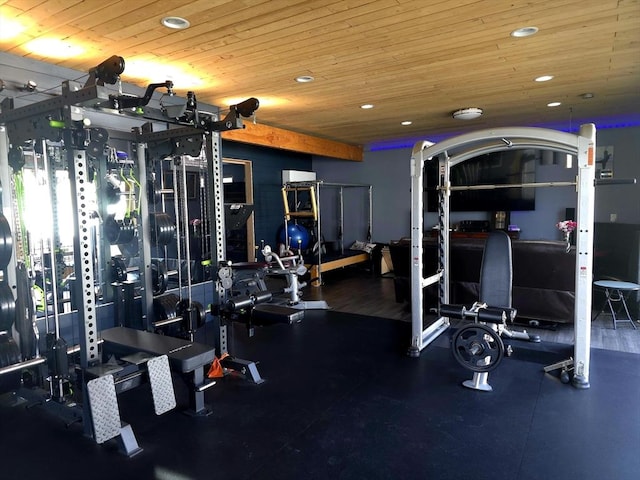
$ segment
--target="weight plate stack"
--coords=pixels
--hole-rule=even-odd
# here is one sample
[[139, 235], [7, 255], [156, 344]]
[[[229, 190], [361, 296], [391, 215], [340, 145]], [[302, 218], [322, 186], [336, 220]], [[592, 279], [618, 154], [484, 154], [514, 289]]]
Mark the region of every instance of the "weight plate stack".
[[166, 291], [168, 284], [168, 271], [164, 261], [157, 259], [152, 259], [151, 262], [152, 286], [154, 296], [162, 295]]
[[206, 316], [206, 311], [204, 307], [200, 302], [194, 301], [189, 302], [188, 298], [183, 300], [179, 301], [176, 307], [176, 312], [178, 316], [184, 317], [184, 315], [190, 306], [193, 312], [193, 323], [196, 328], [203, 327], [205, 322]]
[[172, 242], [175, 237], [176, 227], [172, 219], [168, 214], [160, 212], [161, 213], [151, 213], [149, 216], [152, 242], [158, 246], [165, 246]]
[[147, 200], [150, 205], [157, 205], [161, 202], [162, 196], [160, 192], [156, 189], [154, 180], [147, 180]]
[[13, 249], [13, 238], [11, 229], [8, 221], [4, 215], [0, 211], [0, 269], [5, 269], [10, 261]]
[[178, 315], [177, 308], [180, 301], [179, 297], [174, 294], [169, 294], [165, 295], [159, 296], [153, 299], [154, 311], [157, 319], [160, 320], [175, 319]]
[[116, 220], [114, 216], [110, 216], [105, 219], [103, 226], [103, 230], [106, 237], [110, 244], [114, 245], [117, 244], [127, 244], [132, 242], [137, 236], [137, 229], [135, 223], [131, 221], [126, 223], [121, 220]]
[[4, 281], [0, 281], [0, 332], [5, 331], [10, 331], [15, 321], [16, 315], [16, 306], [12, 291], [9, 285]]

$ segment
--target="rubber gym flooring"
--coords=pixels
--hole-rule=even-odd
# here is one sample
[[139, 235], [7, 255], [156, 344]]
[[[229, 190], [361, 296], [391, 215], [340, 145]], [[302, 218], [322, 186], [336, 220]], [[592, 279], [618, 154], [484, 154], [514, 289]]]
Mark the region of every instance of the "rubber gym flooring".
[[[460, 385], [472, 375], [453, 359], [445, 335], [427, 348], [418, 359], [405, 356], [411, 326], [404, 322], [341, 313], [316, 311], [307, 313], [303, 323], [258, 329], [254, 338], [248, 338], [242, 325], [233, 326], [231, 348], [237, 357], [261, 361], [258, 368], [267, 381], [258, 387], [228, 376], [206, 392], [206, 398], [214, 413], [205, 418], [192, 418], [176, 410], [156, 418], [147, 386], [119, 395], [121, 418], [132, 426], [143, 452], [129, 459], [119, 453], [115, 444], [98, 445], [82, 434], [81, 425], [64, 426], [61, 420], [45, 413], [41, 407], [0, 407], [0, 459], [3, 479], [193, 479], [493, 479], [636, 480], [640, 471], [640, 355], [592, 349], [591, 389], [578, 390], [541, 371], [543, 366], [568, 357], [572, 354], [570, 346], [545, 344], [538, 347], [512, 342], [516, 353], [502, 362], [489, 378], [493, 393], [471, 391]], [[180, 407], [188, 404], [181, 379], [174, 379]], [[212, 333], [205, 330], [200, 340], [205, 342]]]

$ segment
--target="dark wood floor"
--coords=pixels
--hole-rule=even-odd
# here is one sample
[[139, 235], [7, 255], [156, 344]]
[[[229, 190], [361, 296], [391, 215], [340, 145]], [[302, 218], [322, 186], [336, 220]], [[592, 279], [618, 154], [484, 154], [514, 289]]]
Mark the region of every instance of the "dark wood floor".
[[[393, 273], [382, 277], [373, 275], [370, 271], [356, 268], [328, 272], [323, 275], [323, 287], [306, 287], [303, 292], [304, 298], [309, 300], [324, 299], [333, 310], [341, 312], [380, 317], [403, 321], [411, 322], [411, 314], [407, 305], [395, 302]], [[628, 323], [619, 325], [614, 330], [610, 314], [603, 313], [592, 323], [591, 340], [592, 347], [631, 353], [640, 353], [640, 328], [635, 329]], [[539, 335], [543, 341], [573, 345], [574, 331], [572, 324], [558, 324], [539, 328], [517, 325], [513, 330], [526, 330], [530, 333]], [[600, 310], [601, 302], [594, 301], [595, 314]], [[635, 323], [640, 327], [640, 323]]]

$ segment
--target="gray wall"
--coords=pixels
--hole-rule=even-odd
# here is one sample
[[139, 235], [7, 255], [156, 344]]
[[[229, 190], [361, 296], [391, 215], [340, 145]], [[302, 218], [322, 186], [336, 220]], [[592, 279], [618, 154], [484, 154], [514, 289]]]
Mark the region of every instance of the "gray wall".
[[[640, 182], [640, 126], [631, 128], [620, 128], [603, 130], [597, 134], [597, 144], [601, 146], [613, 146], [613, 168], [614, 178], [620, 179], [627, 178], [636, 178]], [[596, 222], [609, 222], [611, 213], [617, 214], [617, 223], [640, 224], [640, 183], [634, 185], [604, 186], [596, 188], [596, 205], [595, 212]]]
[[[363, 183], [373, 185], [373, 241], [386, 242], [410, 235], [410, 163], [411, 147], [365, 152], [364, 162], [350, 162], [314, 156], [313, 167], [318, 179], [330, 182]], [[536, 192], [536, 211], [511, 212], [511, 223], [521, 227], [521, 238], [561, 240], [561, 235], [555, 226], [558, 221], [565, 219], [565, 208], [576, 208], [576, 193], [573, 187], [555, 187], [551, 188], [538, 188]], [[640, 127], [597, 130], [597, 146], [614, 146], [613, 161], [614, 178], [640, 178]], [[596, 189], [596, 203], [595, 216], [596, 222], [610, 222], [610, 214], [615, 214], [617, 223], [640, 224], [640, 184], [633, 185], [601, 186]], [[563, 158], [557, 158], [557, 165], [537, 165], [536, 182], [575, 180], [577, 172], [575, 165], [570, 169], [565, 168]], [[462, 220], [489, 220], [489, 212], [453, 212], [450, 223], [454, 224]], [[346, 204], [345, 226], [357, 225], [363, 222], [362, 216], [358, 209], [351, 210]], [[324, 214], [323, 227], [326, 231], [333, 231], [336, 217]], [[437, 224], [437, 214], [425, 213], [425, 229]], [[345, 245], [352, 239], [345, 227]]]

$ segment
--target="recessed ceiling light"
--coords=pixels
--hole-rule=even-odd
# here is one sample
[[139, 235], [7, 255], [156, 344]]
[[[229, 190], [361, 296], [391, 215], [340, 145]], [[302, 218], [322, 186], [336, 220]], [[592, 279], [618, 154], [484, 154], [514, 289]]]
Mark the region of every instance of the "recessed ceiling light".
[[548, 107], [556, 107], [561, 105], [561, 102], [552, 102], [547, 104]]
[[359, 107], [362, 109], [370, 109], [374, 108], [374, 105], [372, 104], [364, 104]]
[[456, 111], [452, 113], [453, 118], [460, 120], [472, 120], [478, 118], [483, 114], [483, 109], [475, 107], [471, 107], [469, 108], [464, 108]]
[[2, 29], [0, 29], [0, 40], [8, 40], [12, 38], [17, 36], [25, 30], [26, 30], [26, 26], [14, 19], [4, 16], [0, 13], [0, 25], [2, 25]]
[[169, 16], [162, 18], [161, 22], [165, 27], [173, 29], [185, 29], [190, 26], [190, 22], [182, 17], [172, 16]]
[[24, 45], [26, 49], [38, 55], [55, 58], [70, 58], [75, 57], [84, 53], [84, 49], [80, 46], [67, 41], [53, 38], [46, 38], [44, 37], [31, 40]]
[[538, 32], [538, 28], [534, 26], [527, 26], [529, 27], [524, 27], [516, 29], [517, 30], [512, 31], [510, 35], [513, 37], [519, 38], [526, 37], [536, 34]]
[[412, 121], [403, 121], [402, 120], [401, 125], [406, 126], [411, 125], [412, 123]]
[[296, 77], [296, 82], [303, 83], [307, 83], [312, 82], [315, 80], [313, 76], [307, 75], [304, 75]]
[[552, 75], [541, 75], [543, 76], [536, 77], [534, 80], [534, 81], [539, 82], [544, 82], [552, 80], [555, 77]]

